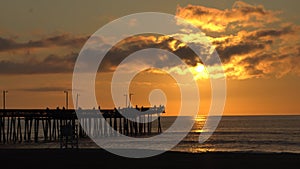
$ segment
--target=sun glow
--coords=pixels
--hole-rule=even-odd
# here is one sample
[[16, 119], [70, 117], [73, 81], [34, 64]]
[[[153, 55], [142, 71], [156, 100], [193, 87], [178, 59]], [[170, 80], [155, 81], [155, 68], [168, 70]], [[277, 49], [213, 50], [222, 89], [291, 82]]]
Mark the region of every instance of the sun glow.
[[194, 67], [190, 68], [190, 70], [194, 76], [195, 81], [196, 80], [203, 79], [208, 79], [208, 73], [206, 69], [203, 64], [197, 63], [198, 64]]
[[199, 73], [203, 72], [205, 68], [204, 67], [204, 66], [199, 64], [195, 67], [195, 71]]

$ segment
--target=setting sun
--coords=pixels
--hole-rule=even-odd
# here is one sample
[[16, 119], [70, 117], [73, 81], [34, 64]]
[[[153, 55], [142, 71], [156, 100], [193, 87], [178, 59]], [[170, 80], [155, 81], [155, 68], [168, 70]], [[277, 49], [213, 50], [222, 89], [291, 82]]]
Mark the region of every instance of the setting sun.
[[200, 73], [204, 71], [205, 69], [203, 65], [199, 64], [195, 67], [196, 72]]
[[203, 79], [208, 79], [208, 73], [206, 69], [203, 64], [197, 63], [198, 64], [194, 67], [191, 67], [190, 70], [193, 75], [194, 75], [194, 79], [196, 80]]

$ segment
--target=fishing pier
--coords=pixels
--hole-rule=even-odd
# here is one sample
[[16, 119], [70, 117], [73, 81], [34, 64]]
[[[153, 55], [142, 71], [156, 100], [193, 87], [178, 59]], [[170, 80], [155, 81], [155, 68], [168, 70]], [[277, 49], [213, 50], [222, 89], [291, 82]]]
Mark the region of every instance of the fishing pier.
[[[160, 117], [161, 113], [165, 113], [161, 106], [157, 107], [138, 107], [132, 108], [139, 111], [129, 118], [124, 117], [120, 109], [84, 109], [76, 110], [80, 112], [80, 118], [78, 118], [75, 109], [30, 109], [0, 109], [0, 144], [6, 144], [13, 143], [13, 144], [26, 142], [27, 143], [49, 142], [54, 141], [60, 141], [62, 145], [62, 141], [69, 136], [73, 136], [70, 140], [76, 140], [78, 144], [78, 138], [83, 138], [88, 136], [93, 137], [99, 137], [114, 136], [116, 137], [121, 134], [134, 137], [141, 136], [145, 136], [155, 134], [162, 132]], [[157, 116], [156, 120], [152, 122], [153, 116]], [[156, 131], [153, 130], [155, 127]]]

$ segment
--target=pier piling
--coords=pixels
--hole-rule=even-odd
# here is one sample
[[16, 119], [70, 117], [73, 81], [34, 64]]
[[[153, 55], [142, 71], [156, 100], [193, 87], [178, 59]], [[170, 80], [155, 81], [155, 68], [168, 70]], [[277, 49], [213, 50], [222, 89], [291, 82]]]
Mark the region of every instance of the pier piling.
[[[14, 143], [13, 144], [25, 142], [29, 143], [33, 140], [35, 144], [41, 141], [47, 142], [52, 141], [59, 141], [61, 134], [61, 127], [70, 124], [73, 126], [77, 126], [78, 137], [80, 138], [88, 136], [93, 137], [117, 136], [121, 134], [136, 137], [134, 136], [148, 135], [152, 134], [152, 116], [154, 115], [158, 116], [157, 120], [157, 133], [162, 133], [160, 117], [162, 112], [150, 112], [152, 113], [138, 115], [130, 118], [126, 118], [116, 109], [105, 109], [97, 110], [93, 109], [85, 110], [80, 110], [87, 116], [78, 120], [74, 109], [50, 109], [0, 109], [0, 144]], [[135, 108], [142, 112], [150, 109], [142, 107], [140, 108]], [[149, 123], [145, 123], [147, 117]], [[100, 112], [103, 116], [98, 116]]]

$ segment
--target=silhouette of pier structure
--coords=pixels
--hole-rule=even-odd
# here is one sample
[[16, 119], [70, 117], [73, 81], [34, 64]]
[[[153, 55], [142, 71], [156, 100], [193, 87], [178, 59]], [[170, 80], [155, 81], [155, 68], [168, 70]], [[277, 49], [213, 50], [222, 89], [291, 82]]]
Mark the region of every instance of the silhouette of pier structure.
[[[74, 109], [5, 109], [0, 109], [0, 143], [4, 144], [11, 143], [19, 143], [26, 142], [37, 143], [42, 141], [46, 142], [55, 141], [61, 141], [61, 147], [66, 146], [64, 144], [64, 139], [72, 135], [75, 139], [75, 144], [79, 142], [76, 139], [88, 136], [93, 137], [117, 136], [121, 134], [128, 136], [145, 136], [155, 134], [162, 133], [160, 117], [161, 113], [164, 113], [164, 106], [162, 111], [161, 107], [136, 107], [131, 109], [139, 110], [139, 113], [135, 113], [129, 118], [124, 117], [120, 112], [122, 110], [112, 109], [79, 109], [80, 113], [80, 118], [77, 118], [77, 115]], [[159, 116], [155, 121], [151, 122], [152, 116]], [[157, 124], [157, 131], [153, 131], [153, 125]], [[102, 116], [99, 115], [100, 112]], [[67, 140], [65, 140], [67, 145]]]

